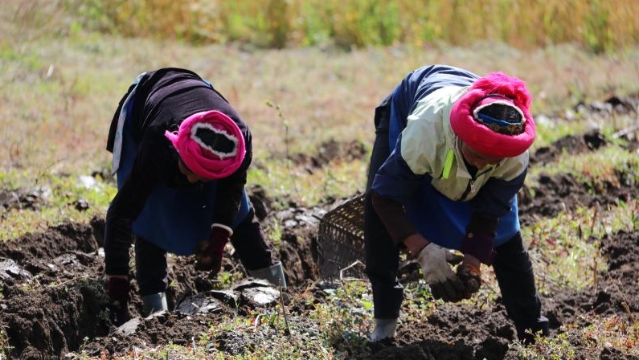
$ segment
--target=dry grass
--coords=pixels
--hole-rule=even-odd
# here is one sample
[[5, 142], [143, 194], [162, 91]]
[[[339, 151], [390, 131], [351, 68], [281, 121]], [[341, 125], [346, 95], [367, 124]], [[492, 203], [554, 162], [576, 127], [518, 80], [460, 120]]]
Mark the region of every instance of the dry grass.
[[[498, 44], [484, 44], [471, 48], [436, 47], [423, 52], [401, 47], [344, 52], [310, 49], [246, 51], [236, 46], [191, 47], [177, 43], [89, 36], [22, 43], [4, 42], [0, 47], [0, 61], [2, 65], [0, 97], [7, 106], [0, 107], [0, 127], [4, 141], [0, 145], [0, 165], [5, 171], [18, 168], [34, 173], [45, 171], [75, 172], [107, 167], [108, 155], [104, 148], [106, 134], [115, 106], [131, 80], [140, 72], [163, 66], [177, 66], [193, 69], [214, 83], [249, 122], [255, 135], [256, 161], [284, 152], [285, 139], [290, 139], [289, 152], [307, 151], [312, 153], [318, 144], [329, 139], [344, 140], [359, 139], [368, 143], [373, 137], [371, 120], [374, 107], [412, 68], [431, 63], [447, 63], [467, 68], [479, 74], [500, 70], [525, 79], [536, 99], [534, 112], [552, 112], [584, 98], [597, 99], [612, 91], [623, 93], [635, 91], [639, 63], [637, 50], [630, 50], [623, 55], [594, 57], [568, 45], [524, 52]], [[278, 104], [282, 116], [266, 102]]]
[[639, 3], [632, 0], [561, 0], [533, 1], [521, 0], [433, 1], [418, 3], [407, 0], [378, 1], [364, 0], [242, 0], [235, 1], [209, 0], [173, 1], [169, 0], [63, 0], [58, 2], [79, 16], [80, 25], [93, 29], [135, 37], [148, 36], [178, 39], [201, 43], [247, 42], [260, 46], [282, 48], [287, 46], [314, 45], [332, 42], [344, 47], [377, 45], [410, 44], [420, 47], [437, 40], [466, 47], [478, 39], [491, 39], [520, 46], [545, 46], [552, 43], [577, 42], [597, 52], [609, 50], [636, 43], [639, 38], [639, 27], [634, 16], [639, 9]]
[[[144, 0], [111, 2], [64, 0], [9, 1], [0, 15], [0, 30], [9, 36], [0, 41], [0, 100], [9, 105], [0, 108], [0, 167], [5, 171], [23, 171], [33, 178], [46, 173], [84, 173], [108, 168], [109, 157], [104, 147], [107, 128], [118, 101], [132, 79], [140, 72], [164, 66], [178, 66], [194, 70], [213, 82], [249, 123], [255, 135], [255, 157], [257, 162], [282, 158], [284, 153], [315, 152], [319, 144], [330, 139], [339, 141], [357, 139], [369, 144], [373, 137], [372, 118], [374, 107], [412, 68], [433, 63], [445, 63], [466, 68], [479, 74], [500, 70], [526, 80], [535, 98], [533, 112], [546, 114], [565, 109], [578, 102], [599, 99], [610, 93], [624, 94], [638, 91], [639, 49], [633, 46], [620, 49], [614, 54], [595, 56], [576, 45], [567, 44], [524, 50], [497, 42], [476, 41], [464, 48], [445, 45], [398, 46], [344, 51], [330, 46], [281, 50], [256, 50], [243, 45], [211, 45], [195, 47], [171, 40], [129, 39], [84, 32], [82, 21], [111, 21], [112, 26], [126, 23], [132, 35], [150, 19], [158, 19], [155, 12], [167, 9], [147, 32], [166, 37], [169, 30], [192, 24], [184, 12], [209, 11], [210, 16], [226, 17], [229, 25], [241, 13], [251, 17], [263, 8], [280, 4], [278, 0], [211, 2], [186, 1]], [[514, 1], [480, 1], [450, 8], [436, 2], [418, 8], [410, 15], [432, 20], [431, 27], [440, 27], [439, 38], [446, 40], [445, 33], [454, 19], [463, 20], [479, 33], [494, 31], [476, 14], [504, 12], [506, 4], [517, 10], [522, 2]], [[597, 2], [562, 1], [527, 4], [527, 14], [520, 14], [521, 24], [512, 18], [514, 11], [500, 25], [512, 33], [541, 14], [544, 23], [560, 32], [579, 31], [581, 23]], [[615, 32], [615, 39], [633, 39], [637, 24], [623, 17], [636, 1], [615, 0], [600, 14], [608, 17], [607, 27], [625, 26], [625, 30]], [[337, 1], [331, 0], [321, 3], [291, 1], [285, 10], [295, 15], [316, 12], [298, 21], [325, 21], [321, 14], [336, 10]], [[404, 0], [389, 3], [387, 11], [406, 12], [414, 7]], [[338, 16], [362, 20], [350, 24], [365, 29], [367, 17], [344, 10]], [[540, 128], [540, 143], [557, 134], [554, 126]], [[74, 17], [62, 10], [72, 5], [84, 18]], [[372, 11], [363, 0], [348, 6], [361, 5]], [[562, 30], [555, 19], [565, 21]], [[515, 44], [524, 40], [505, 38]], [[338, 26], [346, 26], [350, 23], [343, 19]], [[566, 34], [557, 40], [571, 40]], [[218, 22], [206, 22], [211, 26], [218, 26]], [[422, 24], [416, 20], [404, 24]], [[375, 18], [375, 11], [366, 16]]]

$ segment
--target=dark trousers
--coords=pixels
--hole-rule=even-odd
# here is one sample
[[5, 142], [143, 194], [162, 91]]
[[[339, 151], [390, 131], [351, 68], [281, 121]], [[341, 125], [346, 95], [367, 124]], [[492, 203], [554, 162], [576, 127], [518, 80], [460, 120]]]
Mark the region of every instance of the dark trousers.
[[366, 273], [371, 283], [374, 303], [374, 318], [379, 319], [394, 319], [399, 317], [399, 312], [403, 298], [403, 288], [397, 278], [397, 272], [399, 265], [399, 250], [394, 244], [384, 225], [378, 216], [372, 205], [371, 189], [375, 174], [390, 154], [389, 139], [389, 121], [390, 115], [389, 96], [375, 109], [375, 128], [376, 134], [368, 170], [364, 214], [365, 221], [364, 228]]
[[[366, 191], [365, 216], [365, 249], [366, 271], [372, 287], [374, 306], [374, 316], [378, 319], [391, 319], [398, 318], [403, 297], [403, 289], [397, 278], [399, 262], [399, 252], [372, 205], [370, 189], [376, 172], [390, 154], [388, 135], [390, 109], [387, 98], [376, 108], [375, 119], [376, 135], [369, 167]], [[541, 302], [535, 286], [532, 264], [527, 251], [523, 246], [521, 235], [517, 233], [512, 239], [494, 249], [497, 253], [493, 265], [504, 303], [508, 314], [514, 322], [521, 337], [524, 329], [540, 330], [547, 325], [547, 320], [541, 316]]]
[[[135, 249], [136, 277], [140, 291], [140, 295], [144, 296], [166, 291], [168, 286], [168, 275], [167, 252], [149, 241], [136, 236]], [[273, 265], [271, 253], [253, 209], [252, 206], [248, 215], [236, 228], [230, 240], [244, 268], [249, 271], [265, 268]]]
[[492, 264], [502, 296], [503, 302], [508, 314], [515, 324], [519, 339], [530, 341], [530, 336], [525, 334], [526, 330], [536, 331], [541, 330], [546, 336], [548, 332], [548, 320], [541, 315], [541, 301], [536, 288], [532, 264], [528, 252], [524, 247], [521, 235], [519, 231], [514, 237], [505, 243], [495, 248], [496, 254]]

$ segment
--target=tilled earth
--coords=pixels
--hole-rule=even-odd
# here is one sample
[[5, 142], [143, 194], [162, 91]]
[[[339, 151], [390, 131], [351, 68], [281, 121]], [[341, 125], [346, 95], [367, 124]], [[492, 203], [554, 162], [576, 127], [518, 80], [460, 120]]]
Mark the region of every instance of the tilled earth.
[[[209, 331], [221, 317], [250, 316], [303, 292], [312, 292], [322, 301], [326, 283], [320, 279], [318, 244], [318, 220], [341, 200], [331, 201], [314, 208], [304, 208], [292, 204], [288, 210], [268, 213], [270, 202], [263, 189], [251, 188], [252, 196], [264, 224], [279, 223], [282, 228], [282, 241], [277, 256], [284, 264], [289, 285], [283, 296], [263, 282], [251, 281], [231, 253], [226, 254], [224, 266], [238, 281], [228, 290], [220, 291], [218, 280], [194, 269], [192, 257], [170, 257], [171, 285], [168, 295], [171, 312], [145, 319], [140, 318], [141, 302], [136, 295], [129, 309], [135, 319], [124, 327], [116, 328], [110, 320], [104, 281], [103, 254], [101, 249], [104, 220], [96, 217], [89, 224], [67, 223], [0, 244], [0, 326], [6, 333], [3, 346], [10, 348], [9, 358], [24, 359], [75, 358], [77, 354], [106, 358], [141, 348], [171, 344], [186, 345], [193, 344], [201, 333]], [[371, 345], [365, 358], [389, 359], [516, 359], [517, 355], [509, 346], [515, 338], [514, 329], [498, 297], [497, 301], [485, 303], [442, 304], [420, 322], [411, 322], [411, 326], [399, 326], [396, 339], [387, 343]], [[605, 237], [600, 248], [603, 261], [607, 262], [609, 270], [598, 275], [597, 285], [580, 291], [558, 287], [543, 295], [543, 310], [551, 322], [551, 333], [555, 336], [564, 331], [563, 324], [588, 325], [588, 317], [616, 315], [621, 323], [634, 325], [639, 314], [639, 289], [636, 285], [639, 262], [639, 232], [618, 232]], [[604, 208], [636, 197], [638, 189], [632, 180], [634, 175], [618, 171], [616, 180], [593, 190], [569, 174], [551, 176], [540, 175], [536, 189], [523, 188], [519, 197], [522, 225], [529, 225], [540, 219], [556, 216], [560, 211], [581, 206]], [[532, 166], [551, 162], [562, 152], [578, 153], [598, 150], [608, 145], [604, 136], [595, 130], [584, 134], [566, 137], [532, 154]], [[239, 329], [221, 329], [215, 333], [214, 347], [229, 355], [237, 355], [259, 344], [267, 334]], [[320, 167], [339, 157], [362, 157], [365, 152], [356, 144], [329, 143], [323, 157], [297, 157], [294, 162], [299, 166]], [[634, 359], [611, 346], [604, 346], [601, 353], [594, 354], [581, 337], [567, 333], [577, 359]], [[38, 209], [38, 195], [0, 190], [0, 202], [6, 212], [16, 207]], [[305, 315], [311, 308], [292, 306], [288, 309], [293, 329], [302, 328], [312, 336], [317, 326]], [[631, 137], [627, 151], [637, 152], [636, 139]], [[361, 354], [352, 352], [344, 356], [351, 359], [364, 358]], [[626, 103], [612, 97], [607, 103], [616, 106]]]

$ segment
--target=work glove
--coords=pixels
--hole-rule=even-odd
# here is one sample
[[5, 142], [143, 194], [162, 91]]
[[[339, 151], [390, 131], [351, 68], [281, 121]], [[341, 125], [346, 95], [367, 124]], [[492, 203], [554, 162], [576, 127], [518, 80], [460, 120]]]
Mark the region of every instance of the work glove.
[[110, 300], [109, 307], [111, 311], [111, 319], [114, 325], [119, 326], [129, 320], [130, 316], [128, 311], [128, 307], [130, 287], [129, 280], [126, 278], [110, 276], [107, 281], [107, 287]]
[[457, 276], [452, 270], [450, 265], [458, 264], [462, 260], [462, 256], [457, 255], [433, 243], [428, 243], [420, 252], [417, 257], [418, 262], [422, 268], [424, 278], [429, 285], [431, 289], [432, 294], [435, 299], [441, 299], [448, 302], [457, 302], [461, 300], [465, 290], [463, 284]]
[[196, 251], [196, 270], [206, 270], [216, 274], [221, 270], [224, 247], [229, 240], [233, 232], [232, 229], [224, 225], [218, 224], [213, 224], [211, 228], [209, 239], [201, 241], [198, 245]]
[[467, 232], [465, 236], [462, 239], [460, 250], [462, 253], [471, 255], [478, 259], [482, 263], [489, 265], [491, 265], [494, 257], [496, 253], [493, 249], [494, 235], [478, 232]]
[[463, 284], [465, 289], [464, 293], [462, 294], [462, 298], [469, 299], [473, 294], [478, 292], [482, 283], [481, 278], [481, 272], [480, 267], [476, 266], [472, 264], [462, 263], [457, 268], [456, 272], [457, 276]]

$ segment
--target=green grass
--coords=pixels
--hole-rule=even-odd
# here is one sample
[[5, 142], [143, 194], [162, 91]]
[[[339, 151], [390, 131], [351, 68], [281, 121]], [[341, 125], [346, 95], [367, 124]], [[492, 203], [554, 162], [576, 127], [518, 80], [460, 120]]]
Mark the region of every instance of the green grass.
[[287, 199], [292, 199], [302, 206], [313, 206], [324, 201], [328, 198], [345, 198], [364, 190], [368, 160], [368, 156], [364, 159], [350, 162], [335, 161], [321, 168], [301, 167], [296, 167], [288, 160], [276, 160], [261, 162], [249, 172], [249, 184], [259, 184], [267, 190], [267, 195], [274, 200], [276, 210], [288, 206]]
[[600, 241], [604, 236], [616, 233], [620, 231], [637, 231], [639, 227], [639, 202], [634, 199], [626, 203], [620, 202], [618, 206], [597, 209], [581, 207], [574, 209], [567, 209], [551, 219], [543, 219], [528, 227], [522, 229], [522, 234], [533, 254], [536, 265], [536, 274], [539, 279], [538, 283], [542, 292], [547, 291], [547, 285], [560, 286], [575, 289], [582, 289], [596, 285], [599, 274], [608, 270], [599, 250]]
[[[586, 326], [576, 325], [578, 326], [570, 325], [564, 326], [562, 330], [577, 333], [580, 340], [587, 343], [593, 354], [600, 352], [604, 347], [621, 351], [624, 355], [639, 356], [639, 350], [636, 345], [639, 340], [639, 325], [636, 323], [630, 323], [622, 319], [615, 315], [611, 316], [606, 316], [594, 315], [585, 320], [590, 324]], [[518, 344], [513, 345], [517, 348], [520, 359], [548, 359], [559, 360], [575, 358], [575, 351], [567, 332], [563, 332], [552, 338], [537, 338], [537, 342], [531, 346], [524, 347]], [[581, 353], [579, 355], [583, 356], [585, 354]]]
[[[3, 225], [0, 231], [0, 241], [15, 239], [29, 232], [43, 231], [52, 226], [68, 221], [87, 222], [94, 216], [104, 216], [107, 207], [111, 200], [115, 196], [116, 190], [112, 184], [88, 177], [94, 184], [87, 186], [77, 176], [62, 176], [43, 174], [32, 182], [24, 179], [24, 174], [12, 172], [3, 174], [0, 178], [0, 188], [19, 193], [26, 190], [36, 196], [36, 209], [18, 209], [6, 211], [3, 215]], [[88, 209], [80, 210], [75, 206], [78, 201], [84, 201], [89, 205]]]
[[[625, 186], [633, 186], [639, 182], [639, 158], [634, 154], [625, 149], [615, 146], [607, 146], [597, 151], [574, 154], [566, 151], [556, 160], [552, 163], [535, 167], [529, 172], [530, 180], [527, 185], [535, 187], [535, 179], [539, 174], [544, 173], [551, 176], [559, 174], [572, 174], [576, 180], [590, 187], [593, 191], [598, 190], [598, 192], [605, 190], [606, 186], [611, 185], [616, 187]], [[623, 180], [627, 182], [626, 184], [621, 184], [616, 172], [621, 172], [627, 174]]]

